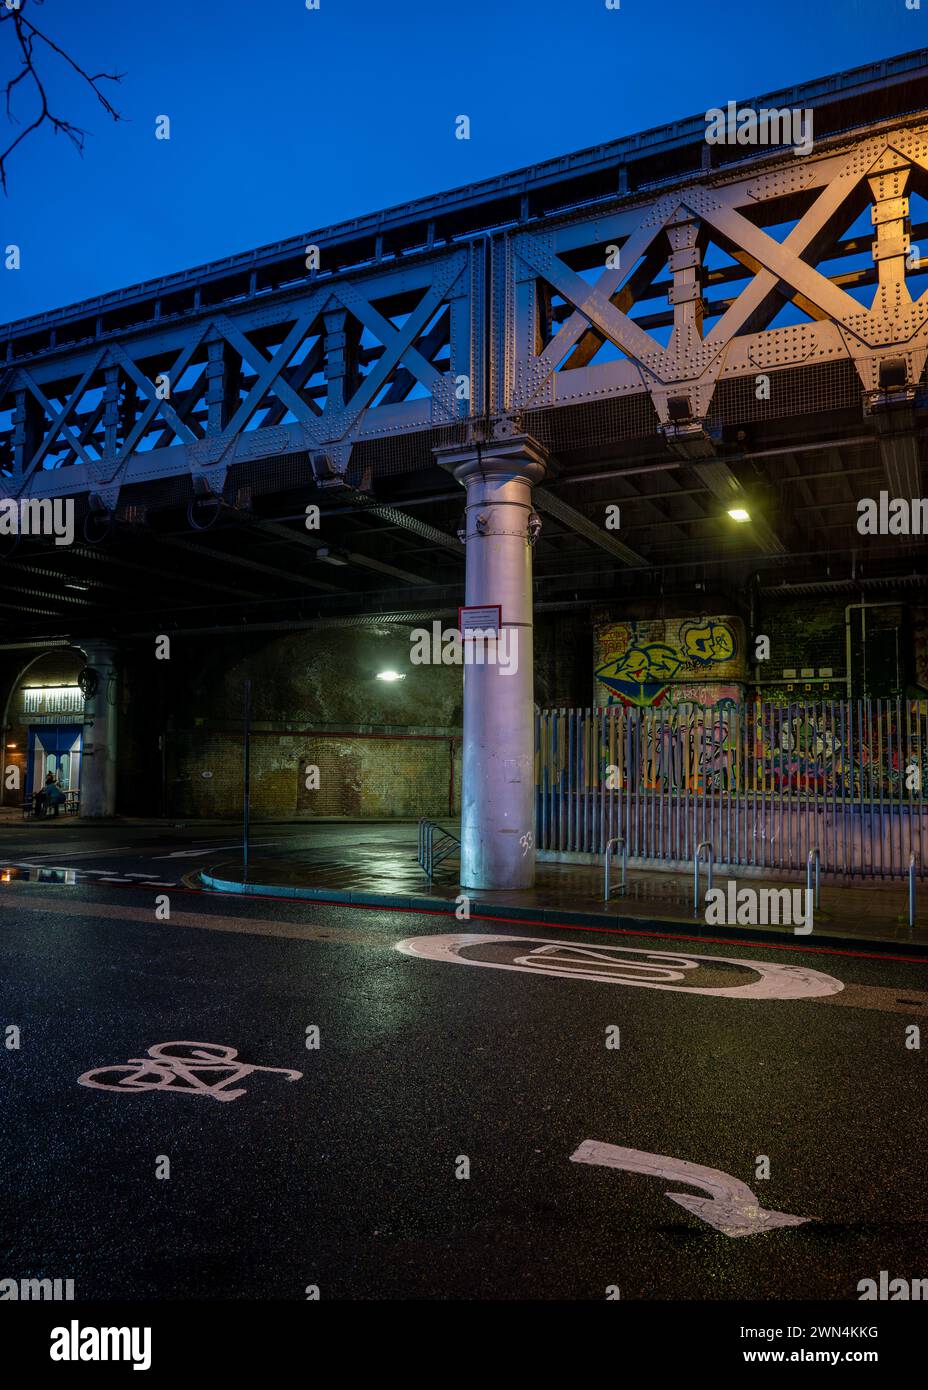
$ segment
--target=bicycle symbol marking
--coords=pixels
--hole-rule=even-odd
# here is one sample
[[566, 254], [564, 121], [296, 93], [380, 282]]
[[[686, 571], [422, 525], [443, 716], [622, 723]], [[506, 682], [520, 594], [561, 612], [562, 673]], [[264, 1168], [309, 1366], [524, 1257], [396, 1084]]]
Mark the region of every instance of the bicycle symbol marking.
[[[78, 1084], [91, 1088], [120, 1092], [171, 1091], [176, 1094], [209, 1097], [221, 1102], [234, 1101], [247, 1093], [245, 1089], [226, 1089], [256, 1072], [277, 1073], [292, 1081], [301, 1079], [303, 1072], [290, 1069], [252, 1065], [237, 1060], [237, 1049], [223, 1045], [185, 1041], [173, 1041], [153, 1045], [145, 1058], [131, 1058], [124, 1064], [113, 1064], [87, 1071], [78, 1078]], [[211, 1082], [204, 1080], [201, 1073], [223, 1074]], [[188, 1049], [176, 1056], [170, 1049]]]

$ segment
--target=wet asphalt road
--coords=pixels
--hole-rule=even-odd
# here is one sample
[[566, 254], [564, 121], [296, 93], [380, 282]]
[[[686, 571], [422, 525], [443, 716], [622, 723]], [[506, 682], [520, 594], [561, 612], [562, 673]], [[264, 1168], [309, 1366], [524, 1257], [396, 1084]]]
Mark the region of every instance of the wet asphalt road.
[[[237, 824], [124, 824], [120, 825], [76, 823], [64, 818], [7, 822], [0, 826], [0, 864], [23, 872], [25, 877], [43, 875], [48, 881], [65, 872], [78, 882], [152, 883], [171, 887], [202, 864], [232, 856], [241, 847], [241, 826]], [[259, 826], [251, 834], [252, 853], [258, 854], [265, 848], [299, 850], [302, 846], [324, 844], [327, 837], [345, 835], [344, 825], [321, 826], [311, 829], [290, 823]], [[414, 849], [415, 831], [405, 824], [399, 832]]]
[[[171, 893], [171, 922], [154, 920], [155, 889], [97, 882], [67, 886], [12, 882], [0, 888], [0, 1026], [21, 1029], [20, 1050], [0, 1049], [3, 1277], [73, 1277], [78, 1298], [205, 1298], [304, 1299], [311, 1284], [326, 1298], [603, 1298], [611, 1285], [626, 1299], [855, 1299], [863, 1277], [927, 1277], [928, 1177], [924, 1096], [926, 1052], [906, 1047], [907, 1029], [928, 1015], [928, 965], [827, 954], [531, 928], [545, 942], [614, 946], [797, 965], [832, 976], [847, 986], [840, 994], [809, 999], [749, 999], [684, 992], [694, 984], [728, 988], [757, 978], [747, 966], [695, 965], [681, 992], [415, 958], [394, 949], [397, 940], [457, 931], [518, 936], [509, 926], [428, 916]], [[698, 1191], [667, 1179], [570, 1162], [571, 1154], [588, 1139], [689, 1160], [737, 1176], [771, 1209], [816, 1219], [804, 1225], [733, 1240], [668, 1199], [665, 1191]], [[298, 1070], [300, 1080], [256, 1071], [241, 1082], [246, 1094], [229, 1104], [189, 1091], [108, 1092], [78, 1085], [78, 1076], [177, 1039], [228, 1045], [248, 1064]], [[482, 958], [512, 963], [516, 951], [494, 946]], [[754, 1177], [759, 1155], [770, 1157], [770, 1180]], [[610, 1026], [621, 1029], [619, 1049], [605, 1046]], [[320, 1029], [319, 1049], [304, 1046], [311, 1026]], [[166, 1156], [171, 1177], [155, 1177]], [[471, 1177], [456, 1177], [466, 1156]]]

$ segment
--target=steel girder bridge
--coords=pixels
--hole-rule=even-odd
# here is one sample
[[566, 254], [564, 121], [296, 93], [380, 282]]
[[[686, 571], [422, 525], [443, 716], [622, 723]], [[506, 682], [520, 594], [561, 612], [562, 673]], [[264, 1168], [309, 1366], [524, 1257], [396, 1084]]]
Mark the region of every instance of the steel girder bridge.
[[[227, 610], [230, 624], [267, 617], [272, 598], [289, 622], [457, 605], [464, 555], [459, 532], [463, 495], [436, 460], [530, 438], [548, 465], [532, 499], [544, 523], [535, 552], [536, 585], [550, 604], [648, 590], [656, 581], [723, 580], [738, 593], [750, 576], [859, 579], [856, 498], [884, 489], [906, 499], [920, 494], [919, 436], [928, 341], [928, 232], [928, 49], [740, 103], [815, 112], [812, 151], [708, 145], [700, 116], [0, 328], [0, 495], [20, 499], [75, 498], [79, 538], [68, 548], [26, 538], [3, 542], [1, 623], [10, 637], [99, 622], [128, 635], [154, 621], [195, 624], [195, 607]], [[895, 536], [867, 549], [868, 575], [902, 578], [921, 566], [916, 543]], [[747, 497], [752, 520], [733, 539], [724, 508]], [[320, 533], [303, 526], [306, 503], [322, 508]], [[606, 504], [620, 503], [620, 530], [603, 525]]]

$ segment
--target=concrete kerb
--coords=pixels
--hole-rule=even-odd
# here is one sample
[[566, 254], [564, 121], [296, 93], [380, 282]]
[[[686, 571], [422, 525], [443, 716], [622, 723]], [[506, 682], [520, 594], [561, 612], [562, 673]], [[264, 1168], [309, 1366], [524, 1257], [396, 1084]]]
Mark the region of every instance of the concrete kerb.
[[[849, 936], [836, 932], [813, 932], [809, 937], [752, 927], [708, 926], [698, 920], [691, 922], [671, 918], [637, 917], [536, 907], [522, 907], [470, 899], [470, 917], [522, 923], [623, 931], [712, 940], [734, 940], [744, 943], [747, 936], [759, 944], [793, 945], [798, 949], [830, 946], [865, 954], [902, 952], [920, 963], [928, 958], [928, 943]], [[211, 892], [268, 897], [325, 904], [424, 912], [455, 917], [459, 904], [455, 899], [350, 892], [309, 886], [244, 883], [218, 877], [205, 869], [194, 876]]]

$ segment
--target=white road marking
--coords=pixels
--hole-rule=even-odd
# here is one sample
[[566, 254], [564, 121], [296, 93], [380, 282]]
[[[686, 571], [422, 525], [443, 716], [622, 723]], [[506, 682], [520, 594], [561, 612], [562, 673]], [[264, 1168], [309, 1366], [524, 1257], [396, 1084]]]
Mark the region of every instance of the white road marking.
[[[50, 869], [51, 865], [29, 865], [21, 859], [17, 860], [7, 860], [5, 867], [8, 869]], [[81, 873], [86, 873], [82, 868]]]
[[[89, 1088], [121, 1092], [170, 1091], [175, 1094], [209, 1097], [221, 1102], [231, 1102], [246, 1094], [245, 1089], [231, 1090], [225, 1089], [258, 1071], [280, 1074], [292, 1082], [302, 1078], [303, 1073], [296, 1070], [247, 1064], [238, 1059], [237, 1049], [224, 1045], [184, 1041], [176, 1041], [153, 1045], [145, 1058], [130, 1058], [126, 1064], [112, 1064], [85, 1072], [78, 1079], [78, 1084]], [[199, 1073], [225, 1073], [220, 1079], [207, 1082]], [[180, 1056], [166, 1049], [184, 1049]], [[118, 1080], [112, 1079], [117, 1073], [129, 1073]]]
[[152, 856], [153, 860], [159, 860], [201, 856], [222, 850], [240, 848], [242, 842], [238, 841], [230, 845], [216, 845], [209, 847], [203, 847], [182, 851], [177, 851], [164, 855]]
[[[239, 840], [232, 844], [215, 845], [181, 851], [176, 851], [166, 855], [152, 856], [153, 860], [204, 856], [204, 855], [226, 849], [240, 849], [243, 841]], [[289, 842], [289, 840], [280, 839], [272, 841], [254, 841], [250, 843], [252, 849], [265, 847]]]
[[[579, 979], [725, 998], [792, 999], [828, 996], [842, 991], [845, 985], [835, 977], [801, 966], [708, 955], [700, 955], [615, 946], [583, 946], [543, 938], [465, 934], [444, 934], [403, 939], [394, 946], [400, 952], [421, 958], [476, 967], [527, 972], [560, 978]], [[703, 964], [736, 965], [760, 977], [744, 985], [713, 987], [686, 984], [686, 973], [696, 970]], [[510, 963], [461, 955], [463, 949], [504, 943], [518, 950], [530, 942], [535, 949], [513, 957]]]
[[666, 1196], [727, 1236], [734, 1238], [764, 1233], [779, 1227], [807, 1224], [811, 1219], [763, 1209], [753, 1191], [739, 1179], [727, 1173], [684, 1160], [586, 1139], [571, 1156], [572, 1162], [606, 1166], [629, 1172], [649, 1175], [703, 1189], [711, 1194], [709, 1198], [666, 1191]]
[[72, 873], [87, 881], [84, 886], [91, 887], [90, 879], [97, 884], [111, 882], [126, 882], [138, 886], [178, 887], [178, 880], [157, 880], [149, 875], [136, 873], [123, 875], [119, 875], [110, 870], [78, 868], [60, 866], [40, 865], [32, 863], [16, 862], [7, 864], [8, 868], [33, 870], [49, 873]]
[[[114, 847], [106, 846], [92, 849], [76, 850], [68, 848], [68, 853], [71, 858], [77, 858], [96, 857], [108, 854], [132, 850], [134, 847], [129, 846], [119, 847]], [[61, 848], [61, 845], [57, 845], [56, 851]], [[42, 867], [47, 865], [38, 865]]]

